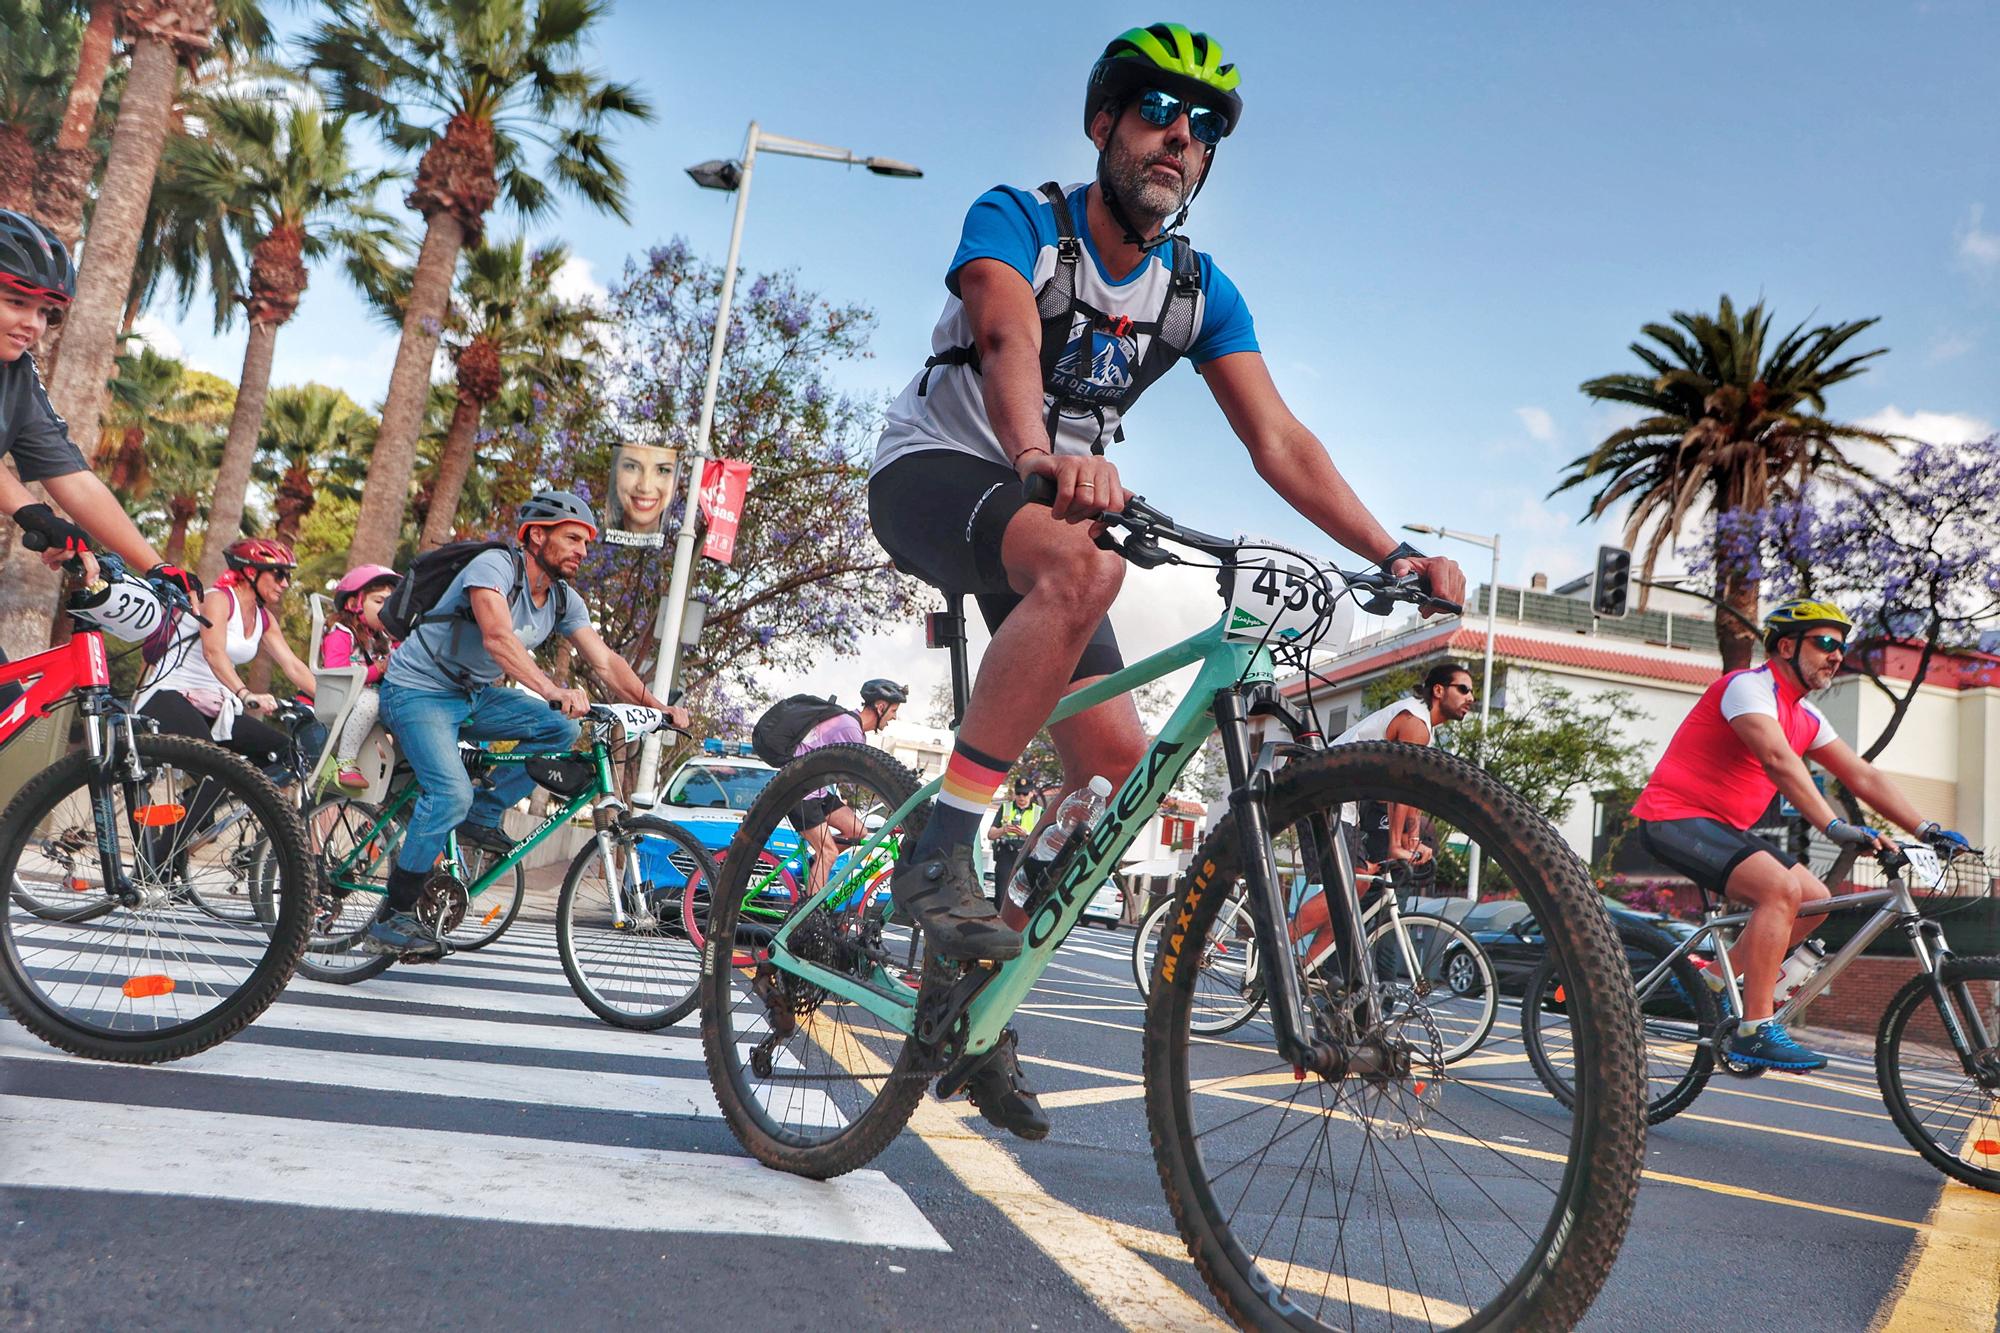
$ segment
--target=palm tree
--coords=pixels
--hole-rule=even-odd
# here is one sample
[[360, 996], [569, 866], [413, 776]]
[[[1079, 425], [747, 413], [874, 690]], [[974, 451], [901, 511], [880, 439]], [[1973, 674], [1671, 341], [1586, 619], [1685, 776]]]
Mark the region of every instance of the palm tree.
[[302, 386], [282, 386], [270, 392], [259, 438], [255, 479], [273, 490], [276, 514], [273, 534], [296, 550], [302, 525], [324, 495], [358, 499], [366, 455], [376, 431], [376, 420], [339, 390], [311, 382]]
[[[421, 155], [410, 203], [427, 222], [349, 561], [385, 563], [398, 545], [433, 362], [460, 248], [481, 239], [486, 215], [503, 193], [514, 211], [531, 220], [553, 207], [552, 182], [623, 219], [625, 180], [602, 131], [613, 118], [651, 119], [651, 106], [630, 86], [601, 79], [575, 60], [589, 30], [605, 12], [605, 0], [327, 0], [332, 12], [305, 42], [309, 63], [327, 77], [334, 107], [375, 120], [393, 148]], [[544, 162], [528, 162], [530, 142], [545, 150]]]
[[588, 306], [563, 300], [552, 289], [553, 280], [569, 259], [567, 248], [556, 244], [526, 254], [522, 238], [469, 250], [447, 327], [456, 364], [456, 399], [435, 475], [419, 549], [429, 549], [450, 540], [465, 483], [473, 461], [475, 439], [483, 413], [511, 380], [551, 389], [573, 385], [581, 380], [591, 329], [598, 317]]
[[[393, 220], [373, 206], [374, 192], [390, 173], [361, 171], [351, 162], [343, 118], [325, 118], [316, 107], [294, 104], [283, 110], [268, 101], [222, 96], [201, 99], [195, 107], [206, 134], [174, 139], [161, 172], [162, 192], [173, 197], [167, 208], [197, 221], [207, 237], [209, 280], [217, 293], [243, 305], [249, 317], [249, 332], [235, 406], [210, 508], [210, 525], [219, 532], [233, 532], [240, 523], [258, 441], [278, 331], [295, 313], [308, 279], [307, 262], [340, 253], [353, 273], [383, 268], [402, 244]], [[222, 571], [220, 542], [205, 546], [197, 574], [206, 582]], [[232, 234], [251, 257], [246, 284], [224, 233]]]
[[[47, 386], [52, 404], [78, 437], [95, 438], [103, 414], [142, 229], [183, 66], [198, 62], [220, 39], [232, 53], [261, 47], [268, 35], [256, 0], [118, 0], [121, 25], [132, 51], [95, 207], [76, 297], [64, 323], [63, 351]], [[57, 578], [30, 555], [16, 548], [0, 564], [0, 647], [12, 653], [32, 652], [48, 640]]]
[[144, 527], [161, 517], [167, 521], [167, 545], [177, 553], [184, 548], [188, 526], [201, 509], [201, 499], [212, 489], [233, 397], [231, 386], [217, 376], [195, 371], [147, 346], [134, 355], [121, 356], [94, 463], [101, 476]]
[[1896, 437], [1826, 418], [1826, 390], [1861, 373], [1884, 348], [1835, 359], [1848, 342], [1878, 321], [1874, 318], [1806, 329], [1803, 322], [1766, 350], [1772, 322], [1761, 301], [1739, 314], [1725, 294], [1715, 316], [1674, 312], [1671, 325], [1646, 324], [1641, 331], [1657, 345], [1630, 344], [1647, 373], [1620, 373], [1589, 380], [1580, 389], [1594, 400], [1636, 406], [1649, 415], [1614, 433], [1574, 461], [1551, 495], [1589, 483], [1599, 483], [1587, 514], [1597, 519], [1622, 504], [1630, 505], [1624, 541], [1634, 547], [1648, 527], [1641, 578], [1649, 582], [1659, 555], [1699, 504], [1717, 521], [1714, 553], [1717, 575], [1717, 636], [1725, 671], [1748, 667], [1757, 635], [1759, 583], [1727, 540], [1729, 514], [1761, 510], [1772, 500], [1795, 494], [1817, 471], [1855, 472], [1841, 447], [1858, 442], [1894, 445]]
[[99, 156], [94, 139], [98, 132], [112, 56], [120, 0], [90, 0], [61, 121], [53, 144], [41, 154], [35, 184], [36, 208], [41, 217], [72, 250], [82, 235], [85, 204]]
[[0, 207], [35, 214], [35, 184], [41, 170], [43, 154], [53, 142], [60, 127], [65, 106], [64, 95], [82, 38], [82, 20], [71, 0], [0, 0]]

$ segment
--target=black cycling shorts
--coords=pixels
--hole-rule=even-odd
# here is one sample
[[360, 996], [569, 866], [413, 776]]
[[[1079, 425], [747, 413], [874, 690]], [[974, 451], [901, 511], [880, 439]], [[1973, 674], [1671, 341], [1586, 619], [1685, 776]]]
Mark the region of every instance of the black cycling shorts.
[[[935, 450], [901, 456], [875, 475], [869, 485], [869, 507], [874, 533], [897, 567], [950, 595], [973, 595], [990, 632], [1024, 599], [1010, 588], [1002, 561], [1002, 541], [1010, 519], [1025, 503], [1020, 476], [1010, 467], [957, 451]], [[1081, 680], [1111, 674], [1125, 666], [1108, 616], [1096, 627], [1070, 679]]]
[[793, 826], [799, 833], [804, 834], [826, 822], [831, 813], [843, 807], [845, 803], [840, 797], [829, 793], [823, 796], [807, 798], [793, 807], [790, 817]]
[[1729, 875], [1745, 860], [1761, 852], [1772, 855], [1788, 869], [1798, 864], [1798, 859], [1762, 837], [1709, 817], [1654, 821], [1642, 820], [1637, 823], [1642, 845], [1656, 860], [1688, 876], [1694, 883], [1720, 897], [1725, 895]]

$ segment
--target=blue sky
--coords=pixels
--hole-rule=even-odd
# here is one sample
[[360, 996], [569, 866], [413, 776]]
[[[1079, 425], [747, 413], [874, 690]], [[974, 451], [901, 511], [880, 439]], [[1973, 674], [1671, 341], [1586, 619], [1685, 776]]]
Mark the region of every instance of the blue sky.
[[[633, 182], [629, 224], [570, 205], [534, 235], [565, 237], [599, 282], [615, 277], [626, 255], [676, 233], [719, 260], [728, 236], [730, 197], [694, 187], [683, 167], [739, 152], [747, 124], [919, 163], [926, 179], [899, 182], [804, 159], [760, 160], [742, 254], [748, 270], [795, 267], [809, 287], [877, 310], [874, 356], [844, 373], [853, 391], [890, 396], [921, 366], [965, 206], [989, 185], [1087, 177], [1093, 156], [1081, 130], [1081, 83], [1096, 49], [1124, 26], [1170, 16], [1213, 31], [1242, 70], [1246, 118], [1225, 146], [1187, 229], [1243, 289], [1280, 389], [1386, 522], [1423, 521], [1503, 535], [1505, 580], [1578, 573], [1596, 542], [1574, 499], [1544, 500], [1560, 466], [1615, 424], [1576, 384], [1634, 364], [1625, 348], [1645, 320], [1763, 295], [1785, 323], [1881, 315], [1874, 342], [1892, 352], [1831, 402], [1834, 413], [1949, 438], [2000, 421], [2000, 166], [1992, 149], [2000, 12], [1988, 4], [1262, 5], [1165, 12], [1100, 3], [928, 6], [625, 4], [598, 35], [596, 65], [646, 88], [661, 114], [619, 144]], [[1325, 547], [1258, 482], [1196, 375], [1180, 370], [1147, 394], [1115, 459], [1137, 491], [1211, 530], [1246, 530]], [[334, 270], [323, 271], [278, 346], [278, 379], [323, 378], [373, 403], [386, 386], [394, 340], [366, 320]], [[159, 312], [194, 363], [235, 378], [243, 339]]]

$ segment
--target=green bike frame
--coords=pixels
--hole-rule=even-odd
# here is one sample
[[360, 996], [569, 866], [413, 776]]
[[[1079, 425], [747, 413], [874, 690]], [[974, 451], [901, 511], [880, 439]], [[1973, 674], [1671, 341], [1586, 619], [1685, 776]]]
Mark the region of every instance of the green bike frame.
[[[1222, 619], [1204, 631], [1064, 698], [1049, 720], [1061, 721], [1190, 665], [1201, 664], [1197, 679], [1087, 837], [1070, 843], [1056, 864], [1057, 874], [1027, 926], [1023, 954], [994, 968], [996, 973], [967, 1007], [966, 1055], [990, 1050], [1061, 944], [1077, 924], [1095, 886], [1103, 882], [1167, 796], [1185, 766], [1216, 727], [1212, 709], [1219, 693], [1273, 681], [1274, 661], [1267, 647], [1227, 640]], [[902, 1032], [915, 1034], [917, 998], [905, 987], [877, 987], [791, 954], [788, 937], [808, 913], [844, 890], [850, 872], [842, 872], [803, 905], [771, 941], [771, 961], [776, 966], [859, 1005]], [[878, 832], [854, 850], [854, 865], [866, 865], [892, 829], [940, 789], [941, 779], [925, 785], [889, 817]]]
[[[477, 898], [583, 808], [616, 791], [608, 745], [594, 741], [590, 753], [595, 773], [592, 785], [551, 813], [523, 839], [516, 841], [510, 851], [499, 859], [475, 882], [467, 885], [468, 898]], [[416, 801], [421, 789], [414, 780], [390, 798], [357, 845], [333, 866], [329, 877], [337, 890], [383, 895], [386, 886], [350, 877], [356, 866], [379, 837], [384, 843], [378, 854], [393, 857], [400, 835], [383, 839], [384, 830]], [[556, 752], [485, 752], [482, 762], [491, 766], [520, 765], [538, 758], [581, 759], [581, 751]], [[464, 869], [455, 830], [447, 838], [445, 862], [454, 872]], [[617, 877], [607, 861], [608, 882], [617, 883]], [[623, 912], [614, 894], [614, 911]], [[600, 849], [605, 851], [603, 838], [599, 839]]]

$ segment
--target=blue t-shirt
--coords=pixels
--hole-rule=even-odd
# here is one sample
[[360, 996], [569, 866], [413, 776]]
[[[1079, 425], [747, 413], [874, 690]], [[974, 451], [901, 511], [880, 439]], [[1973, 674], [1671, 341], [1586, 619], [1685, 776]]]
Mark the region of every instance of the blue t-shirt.
[[581, 596], [552, 586], [541, 605], [535, 604], [525, 585], [525, 577], [517, 578], [517, 556], [507, 551], [489, 549], [468, 562], [428, 614], [453, 616], [451, 620], [419, 625], [393, 652], [383, 679], [386, 684], [417, 690], [457, 692], [494, 683], [504, 674], [485, 646], [477, 622], [457, 614], [470, 608], [469, 590], [484, 587], [500, 593], [508, 601], [517, 637], [530, 652], [554, 633], [569, 634], [590, 624]]
[[[982, 194], [971, 208], [945, 280], [949, 295], [933, 335], [933, 353], [973, 344], [972, 329], [958, 291], [958, 274], [965, 264], [984, 257], [1009, 264], [1038, 292], [1055, 275], [1059, 234], [1053, 207], [1040, 191], [1001, 186]], [[872, 471], [907, 453], [946, 449], [1009, 462], [987, 418], [978, 374], [970, 366], [939, 366], [912, 381], [889, 408]], [[1171, 279], [1170, 250], [1158, 248], [1122, 280], [1114, 281], [1104, 271], [1085, 224], [1086, 185], [1067, 186], [1068, 203], [1085, 252], [1076, 272], [1076, 298], [1106, 315], [1149, 324], [1160, 316]], [[1198, 367], [1226, 354], [1259, 350], [1250, 311], [1233, 283], [1206, 253], [1198, 254], [1200, 289], [1196, 301], [1195, 335], [1185, 355]], [[1093, 385], [1113, 397], [1128, 384], [1149, 346], [1150, 334], [1120, 336], [1096, 327], [1079, 311], [1055, 373], [1074, 377], [1079, 396], [1087, 398]], [[1116, 407], [1064, 412], [1054, 446], [1059, 453], [1088, 453], [1100, 437], [1108, 444], [1121, 424]]]

